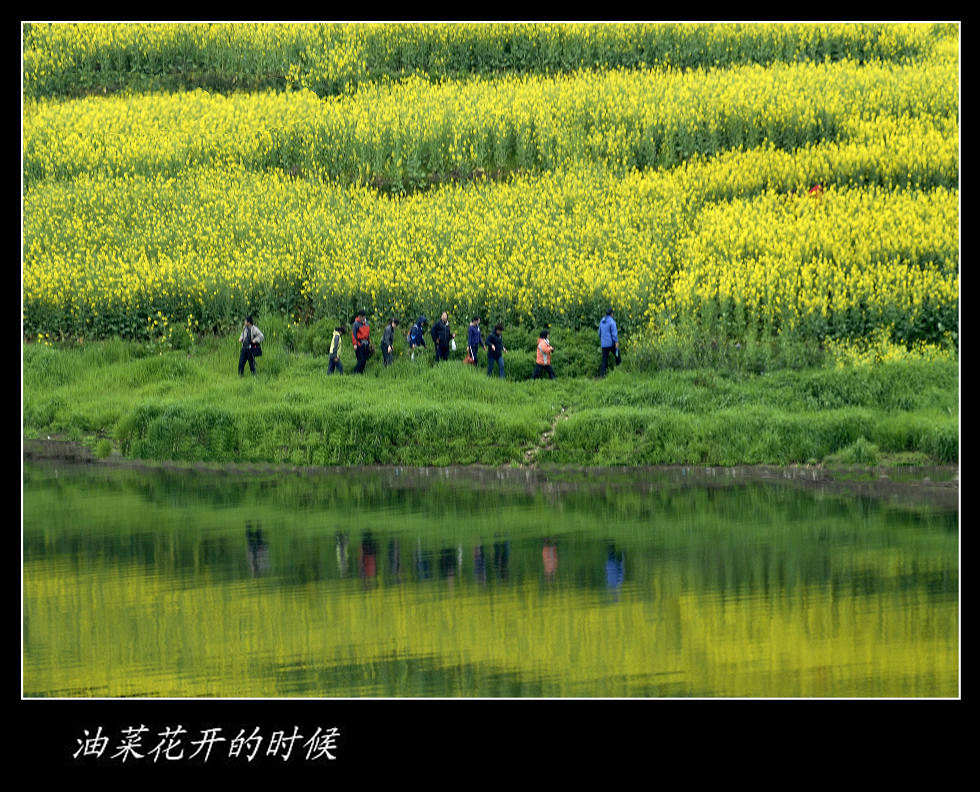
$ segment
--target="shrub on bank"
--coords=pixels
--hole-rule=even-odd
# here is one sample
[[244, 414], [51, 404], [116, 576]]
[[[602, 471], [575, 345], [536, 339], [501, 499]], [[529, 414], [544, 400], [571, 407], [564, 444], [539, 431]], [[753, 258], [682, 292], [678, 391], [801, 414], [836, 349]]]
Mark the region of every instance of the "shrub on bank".
[[872, 443], [883, 452], [922, 450], [943, 464], [957, 461], [957, 427], [955, 421], [935, 420], [918, 416], [881, 416], [868, 409], [853, 408], [806, 413], [784, 413], [752, 405], [708, 414], [686, 414], [667, 409], [605, 408], [574, 414], [556, 426], [553, 450], [542, 452], [538, 461], [565, 464], [638, 465], [677, 464], [729, 465], [742, 464], [798, 464], [843, 453], [846, 458], [870, 460]]
[[412, 465], [503, 464], [518, 458], [522, 448], [535, 438], [538, 427], [524, 415], [510, 416], [485, 405], [473, 405], [465, 409], [447, 409], [432, 403], [373, 405], [362, 410], [346, 410], [335, 401], [318, 408], [294, 408], [273, 404], [239, 411], [192, 405], [143, 404], [122, 419], [115, 434], [124, 455], [142, 458], [224, 462], [245, 461], [269, 461], [305, 465], [407, 464]]
[[853, 464], [869, 466], [873, 466], [878, 464], [880, 456], [878, 447], [862, 436], [853, 443], [834, 454], [829, 455], [825, 461], [831, 464]]

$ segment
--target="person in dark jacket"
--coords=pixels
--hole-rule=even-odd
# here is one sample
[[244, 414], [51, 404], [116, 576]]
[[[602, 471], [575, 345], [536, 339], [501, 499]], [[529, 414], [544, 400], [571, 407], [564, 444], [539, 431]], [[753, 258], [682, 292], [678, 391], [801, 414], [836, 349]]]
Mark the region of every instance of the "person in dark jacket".
[[455, 336], [451, 331], [448, 321], [448, 314], [444, 311], [441, 315], [440, 319], [435, 325], [433, 329], [433, 336], [436, 342], [436, 360], [448, 360], [451, 343]]
[[435, 359], [439, 361], [439, 331], [441, 320], [436, 320], [431, 327], [430, 334], [433, 344], [435, 355]]
[[370, 329], [366, 319], [365, 311], [359, 311], [352, 328], [352, 342], [354, 346], [357, 363], [352, 373], [363, 373], [370, 353], [370, 339], [369, 337]]
[[480, 329], [480, 317], [474, 317], [471, 322], [468, 328], [468, 334], [467, 345], [469, 354], [473, 361], [474, 365], [479, 365], [478, 360], [478, 354], [480, 347], [484, 346]]
[[393, 348], [395, 329], [398, 325], [397, 319], [391, 318], [383, 333], [381, 342], [382, 348], [383, 363], [385, 367], [389, 366], [393, 359]]
[[250, 315], [245, 318], [244, 326], [239, 338], [241, 349], [238, 370], [239, 375], [243, 376], [245, 363], [248, 363], [252, 375], [256, 375], [255, 354], [255, 345], [260, 345], [264, 339], [264, 337], [260, 330], [254, 325], [253, 317]]
[[506, 349], [503, 344], [502, 335], [503, 326], [498, 323], [494, 328], [494, 332], [487, 338], [488, 362], [487, 376], [492, 376], [495, 364], [498, 369], [500, 378], [504, 378], [504, 367], [502, 357]]
[[618, 340], [617, 327], [615, 321], [612, 316], [612, 308], [609, 308], [599, 324], [598, 332], [602, 354], [599, 376], [602, 377], [606, 376], [607, 365], [611, 354], [613, 357], [614, 364], [618, 354]]
[[426, 315], [421, 315], [411, 329], [408, 335], [408, 342], [411, 355], [411, 359], [415, 359], [415, 348], [424, 348], [425, 344], [424, 335], [424, 328], [428, 321]]

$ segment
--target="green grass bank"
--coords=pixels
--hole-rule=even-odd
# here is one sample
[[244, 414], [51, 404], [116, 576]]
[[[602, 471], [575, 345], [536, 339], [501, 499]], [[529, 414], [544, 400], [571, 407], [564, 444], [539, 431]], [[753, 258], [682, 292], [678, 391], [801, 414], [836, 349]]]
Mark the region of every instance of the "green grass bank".
[[[600, 357], [591, 331], [552, 330], [557, 380], [532, 380], [534, 332], [516, 329], [505, 332], [507, 380], [486, 377], [484, 354], [479, 371], [456, 360], [435, 366], [430, 348], [413, 362], [399, 338], [394, 365], [384, 370], [379, 355], [372, 358], [363, 377], [349, 375], [355, 363], [348, 339], [342, 354], [345, 376], [328, 376], [323, 328], [292, 325], [272, 319], [258, 324], [268, 336], [256, 377], [238, 378], [236, 335], [197, 337], [178, 349], [117, 339], [73, 345], [23, 344], [23, 424], [25, 438], [59, 436], [89, 444], [98, 457], [116, 453], [133, 458], [182, 461], [280, 463], [296, 465], [533, 465], [954, 464], [958, 462], [958, 366], [954, 355], [930, 359], [907, 357], [866, 365], [833, 365], [822, 350], [788, 342], [731, 346], [692, 342], [685, 354], [666, 344], [625, 343], [624, 365], [602, 380], [595, 379]], [[465, 336], [465, 325], [454, 327], [460, 339]]]

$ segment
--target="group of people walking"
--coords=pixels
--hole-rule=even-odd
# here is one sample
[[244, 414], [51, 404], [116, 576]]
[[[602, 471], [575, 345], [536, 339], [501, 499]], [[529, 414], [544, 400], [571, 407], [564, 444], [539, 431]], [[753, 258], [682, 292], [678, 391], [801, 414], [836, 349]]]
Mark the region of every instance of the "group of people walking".
[[[487, 376], [493, 376], [495, 368], [500, 378], [504, 378], [504, 364], [503, 357], [507, 350], [503, 342], [503, 325], [497, 322], [491, 334], [484, 340], [480, 325], [481, 319], [476, 315], [470, 322], [467, 332], [466, 363], [479, 366], [480, 349], [487, 349]], [[363, 373], [368, 360], [374, 353], [365, 311], [361, 310], [356, 314], [351, 330], [351, 340], [357, 362], [352, 373]], [[261, 355], [261, 343], [265, 338], [249, 315], [246, 319], [239, 341], [241, 348], [238, 371], [241, 377], [247, 362], [253, 375], [256, 371], [255, 358]], [[611, 358], [618, 363], [619, 351], [617, 327], [610, 307], [599, 324], [598, 332], [602, 356], [599, 374], [604, 377]], [[448, 361], [450, 351], [456, 351], [455, 335], [449, 326], [448, 313], [444, 311], [428, 333], [433, 343], [436, 361]], [[556, 376], [552, 367], [552, 354], [554, 350], [549, 338], [549, 332], [546, 328], [540, 333], [537, 343], [533, 379], [546, 375], [552, 380]], [[420, 315], [406, 336], [412, 361], [426, 347], [425, 330], [428, 320], [425, 315]], [[328, 374], [343, 373], [340, 355], [346, 328], [339, 324], [334, 330], [328, 352]], [[382, 360], [385, 367], [391, 365], [394, 356], [395, 334], [400, 322], [392, 316], [384, 327], [381, 339]]]
[[[496, 324], [492, 334], [484, 341], [481, 330], [479, 317], [472, 317], [467, 330], [467, 352], [464, 362], [479, 367], [479, 350], [486, 347], [488, 358], [487, 374], [491, 377], [496, 367], [500, 378], [504, 377], [503, 355], [506, 350], [502, 340], [503, 324]], [[449, 360], [449, 352], [456, 350], [455, 335], [450, 328], [447, 312], [443, 312], [438, 321], [434, 323], [429, 333], [434, 346], [436, 362]], [[408, 336], [409, 347], [412, 360], [426, 346], [425, 335], [425, 327], [428, 321], [426, 315], [420, 315]]]
[[[437, 362], [449, 360], [450, 351], [456, 351], [455, 333], [451, 330], [447, 311], [443, 313], [426, 334], [428, 319], [425, 315], [420, 315], [408, 332], [406, 337], [412, 361], [427, 346], [426, 337], [428, 333], [432, 342]], [[479, 317], [474, 317], [470, 323], [467, 335], [467, 363], [479, 365], [479, 350], [486, 348], [488, 359], [487, 375], [492, 375], [496, 368], [500, 378], [504, 378], [503, 354], [507, 351], [502, 339], [503, 326], [498, 323], [489, 337], [485, 341], [482, 336]], [[368, 360], [375, 351], [370, 339], [370, 328], [364, 311], [359, 311], [352, 326], [351, 339], [357, 361], [353, 373], [363, 373]], [[328, 353], [328, 374], [343, 373], [340, 354], [346, 328], [342, 325], [335, 328]], [[400, 322], [392, 316], [385, 326], [381, 339], [382, 364], [387, 368], [393, 361], [396, 329]]]

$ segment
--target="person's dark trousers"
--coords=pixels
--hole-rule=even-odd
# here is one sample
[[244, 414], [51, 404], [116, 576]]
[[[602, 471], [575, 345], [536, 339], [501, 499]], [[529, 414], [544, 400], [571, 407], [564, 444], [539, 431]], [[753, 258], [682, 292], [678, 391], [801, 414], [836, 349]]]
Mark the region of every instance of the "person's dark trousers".
[[448, 344], [447, 346], [437, 345], [436, 350], [437, 360], [441, 360], [445, 361], [449, 359], [449, 352], [450, 350]]
[[393, 353], [389, 352], [385, 350], [382, 350], [383, 362], [384, 367], [391, 365], [393, 358]]
[[499, 377], [504, 379], [504, 367], [502, 357], [494, 359], [496, 358], [489, 357], [488, 360], [488, 366], [487, 375], [492, 376], [495, 363], [497, 364], [499, 371]]
[[238, 368], [238, 372], [240, 376], [243, 376], [246, 360], [253, 375], [256, 373], [256, 367], [254, 357], [250, 349], [248, 349], [243, 346], [241, 350]]
[[356, 350], [356, 355], [357, 363], [352, 373], [363, 373], [367, 360], [367, 350], [363, 345], [359, 344]]
[[472, 348], [472, 354], [474, 361], [474, 366], [479, 366], [479, 347]]
[[537, 379], [542, 371], [544, 371], [548, 373], [550, 379], [554, 379], [555, 375], [551, 365], [535, 364], [535, 367], [532, 379]]
[[328, 368], [328, 375], [333, 374], [335, 370], [342, 374], [343, 374], [343, 368], [339, 357], [330, 357]]
[[602, 358], [599, 376], [601, 377], [605, 376], [610, 358], [612, 355], [612, 366], [615, 367], [615, 347], [602, 347]]

